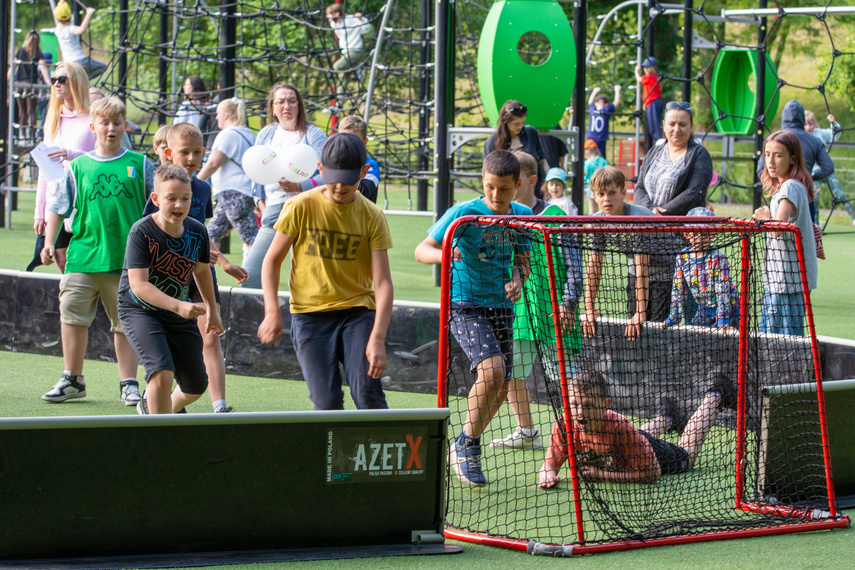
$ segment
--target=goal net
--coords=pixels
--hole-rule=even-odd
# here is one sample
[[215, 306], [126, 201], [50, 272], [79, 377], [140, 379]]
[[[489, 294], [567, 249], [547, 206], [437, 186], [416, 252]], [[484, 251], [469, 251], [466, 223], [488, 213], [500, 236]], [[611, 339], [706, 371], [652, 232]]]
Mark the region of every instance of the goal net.
[[808, 285], [816, 276], [795, 225], [728, 218], [522, 217], [463, 217], [450, 227], [443, 243], [439, 403], [451, 408], [446, 523], [448, 536], [556, 555], [846, 526], [850, 521], [837, 510], [831, 477], [820, 370]]

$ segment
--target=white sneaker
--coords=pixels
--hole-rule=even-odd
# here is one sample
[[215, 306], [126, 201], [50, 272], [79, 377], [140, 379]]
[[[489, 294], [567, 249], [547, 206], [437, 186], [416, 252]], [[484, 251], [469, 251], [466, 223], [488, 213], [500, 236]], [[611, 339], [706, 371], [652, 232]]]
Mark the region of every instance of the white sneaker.
[[530, 437], [526, 436], [517, 429], [504, 438], [491, 441], [490, 447], [497, 448], [503, 448], [525, 450], [539, 450], [543, 449], [541, 439], [538, 433]]
[[136, 406], [141, 399], [138, 382], [134, 380], [124, 380], [120, 382], [120, 394], [122, 403], [127, 406]]
[[86, 396], [86, 390], [83, 375], [76, 376], [68, 375], [64, 373], [60, 379], [53, 387], [53, 388], [42, 396], [42, 400], [58, 403], [63, 402], [69, 399], [82, 398]]

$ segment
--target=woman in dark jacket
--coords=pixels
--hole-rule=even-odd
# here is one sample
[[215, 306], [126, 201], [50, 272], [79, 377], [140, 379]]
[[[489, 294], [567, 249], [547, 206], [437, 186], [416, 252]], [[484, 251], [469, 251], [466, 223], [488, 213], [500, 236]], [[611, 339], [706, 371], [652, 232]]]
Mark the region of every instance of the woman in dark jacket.
[[690, 105], [684, 102], [671, 102], [666, 105], [662, 128], [668, 143], [655, 146], [648, 151], [640, 170], [634, 194], [634, 203], [651, 210], [657, 215], [684, 216], [694, 207], [705, 206], [707, 189], [712, 179], [713, 167], [709, 152], [693, 138], [693, 117]]
[[514, 151], [521, 150], [533, 156], [538, 163], [539, 174], [536, 189], [537, 198], [543, 198], [540, 189], [549, 167], [546, 161], [545, 154], [537, 130], [533, 127], [525, 125], [527, 113], [527, 107], [519, 101], [509, 100], [503, 106], [500, 112], [496, 132], [489, 137], [485, 143], [483, 154], [484, 158], [496, 149], [501, 149]]

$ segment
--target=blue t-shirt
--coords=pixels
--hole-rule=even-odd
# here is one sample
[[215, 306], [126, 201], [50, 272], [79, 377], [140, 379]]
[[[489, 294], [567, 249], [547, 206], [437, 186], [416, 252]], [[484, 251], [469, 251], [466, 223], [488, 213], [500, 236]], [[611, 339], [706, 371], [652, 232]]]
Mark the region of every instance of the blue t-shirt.
[[[212, 200], [211, 187], [209, 183], [198, 179], [194, 174], [191, 180], [191, 185], [192, 197], [190, 210], [188, 217], [196, 220], [203, 224], [213, 216], [213, 205]], [[159, 210], [149, 197], [143, 212], [143, 216], [149, 215]]]
[[599, 142], [608, 140], [609, 134], [609, 124], [610, 116], [615, 113], [615, 104], [610, 104], [598, 110], [593, 103], [589, 105], [590, 126], [586, 136], [590, 139]]
[[[465, 303], [488, 308], [513, 308], [513, 302], [506, 298], [504, 286], [510, 279], [513, 255], [527, 252], [530, 248], [529, 241], [517, 239], [515, 244], [509, 237], [523, 235], [518, 232], [512, 232], [503, 227], [488, 225], [473, 224], [459, 228], [455, 233], [453, 246], [461, 252], [462, 260], [452, 262], [452, 282], [451, 301]], [[450, 225], [458, 218], [471, 215], [497, 216], [479, 197], [469, 201], [458, 203], [448, 210], [427, 232], [430, 237], [441, 244]], [[508, 215], [520, 216], [532, 215], [532, 209], [512, 201]]]

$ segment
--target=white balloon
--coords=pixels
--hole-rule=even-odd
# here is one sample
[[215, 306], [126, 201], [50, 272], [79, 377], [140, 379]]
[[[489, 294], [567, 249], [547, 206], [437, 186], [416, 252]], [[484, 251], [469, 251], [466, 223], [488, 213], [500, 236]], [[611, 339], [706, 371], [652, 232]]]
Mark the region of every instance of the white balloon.
[[282, 158], [278, 153], [268, 146], [264, 145], [255, 145], [246, 150], [242, 158], [242, 166], [244, 171], [253, 182], [264, 185], [273, 184], [277, 183], [285, 174], [285, 167]]
[[297, 144], [282, 150], [281, 158], [284, 165], [284, 177], [291, 182], [301, 182], [307, 180], [317, 171], [318, 157], [315, 151], [311, 146], [304, 144]]

